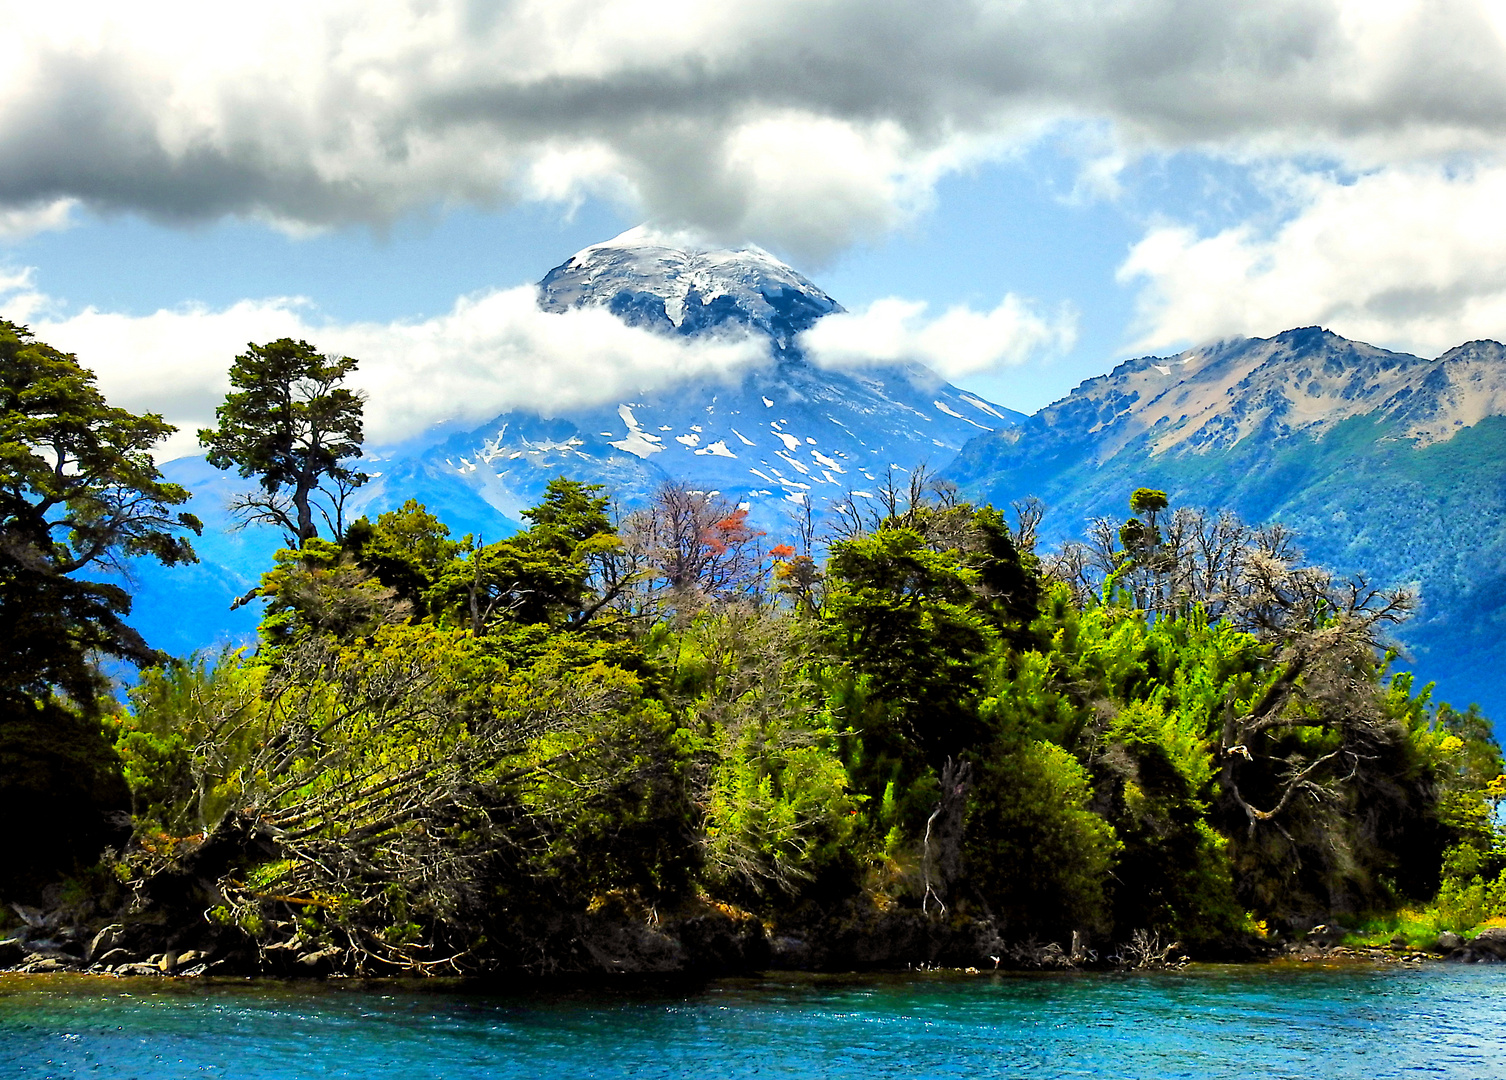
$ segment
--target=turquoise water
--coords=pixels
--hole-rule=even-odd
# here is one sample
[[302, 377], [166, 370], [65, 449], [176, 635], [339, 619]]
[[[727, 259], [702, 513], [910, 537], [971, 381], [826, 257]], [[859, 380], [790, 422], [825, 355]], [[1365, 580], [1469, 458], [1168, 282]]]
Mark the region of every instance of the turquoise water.
[[297, 984], [0, 976], [0, 1077], [219, 1078], [262, 1080], [305, 1078], [635, 1078], [922, 1077], [1271, 1078], [1506, 1077], [1506, 967], [1427, 966], [1423, 968], [1273, 969], [1206, 968], [1152, 975], [790, 977], [721, 981], [678, 991], [504, 992], [496, 988], [370, 983]]

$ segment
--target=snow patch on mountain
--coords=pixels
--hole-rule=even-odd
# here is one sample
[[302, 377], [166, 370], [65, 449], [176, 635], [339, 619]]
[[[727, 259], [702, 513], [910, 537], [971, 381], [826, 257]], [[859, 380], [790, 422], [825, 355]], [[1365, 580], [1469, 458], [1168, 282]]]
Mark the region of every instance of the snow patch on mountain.
[[699, 456], [717, 456], [736, 460], [737, 455], [728, 448], [725, 440], [717, 440], [703, 448], [695, 450], [694, 453]]
[[932, 403], [938, 410], [948, 415], [968, 423], [985, 431], [993, 429], [987, 425], [981, 424], [969, 419], [942, 401], [937, 400]]
[[610, 441], [608, 445], [639, 458], [647, 458], [666, 449], [660, 436], [647, 432], [638, 422], [632, 408], [628, 405], [622, 403], [616, 411], [629, 430], [625, 438]]

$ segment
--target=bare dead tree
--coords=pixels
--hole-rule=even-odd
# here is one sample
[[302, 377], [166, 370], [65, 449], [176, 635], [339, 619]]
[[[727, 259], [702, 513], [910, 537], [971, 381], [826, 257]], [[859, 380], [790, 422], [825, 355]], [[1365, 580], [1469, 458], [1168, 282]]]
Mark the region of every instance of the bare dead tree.
[[1034, 553], [1039, 539], [1039, 526], [1044, 517], [1046, 508], [1045, 504], [1033, 494], [1024, 499], [1014, 501], [1011, 505], [1016, 520], [1011, 528], [1011, 538], [1017, 550], [1023, 553]]
[[655, 568], [647, 544], [635, 541], [640, 524], [635, 512], [625, 511], [620, 504], [613, 504], [611, 515], [618, 544], [599, 548], [587, 554], [588, 580], [597, 599], [592, 605], [591, 617], [608, 610], [622, 625], [641, 628], [657, 618], [661, 611], [660, 594], [654, 587]]
[[[1158, 539], [1151, 553], [1131, 553], [1121, 544], [1123, 529], [1107, 517], [1091, 520], [1084, 541], [1068, 542], [1043, 560], [1047, 574], [1068, 584], [1084, 603], [1106, 603], [1115, 599], [1104, 592], [1111, 588], [1127, 594], [1130, 604], [1152, 616], [1184, 615], [1199, 607], [1211, 621], [1225, 620], [1262, 638], [1274, 639], [1289, 631], [1314, 628], [1347, 613], [1372, 629], [1401, 620], [1413, 604], [1405, 590], [1379, 590], [1360, 577], [1341, 583], [1326, 569], [1305, 565], [1293, 533], [1282, 525], [1250, 526], [1228, 511], [1215, 515], [1200, 509], [1180, 508], [1156, 526]], [[1384, 612], [1371, 619], [1366, 612]]]
[[860, 492], [849, 485], [842, 498], [832, 504], [827, 527], [827, 544], [853, 539], [881, 528], [916, 528], [939, 511], [965, 508], [955, 484], [937, 476], [922, 462], [910, 471], [892, 465], [886, 468], [871, 489]]
[[[1235, 599], [1230, 620], [1274, 644], [1273, 678], [1244, 709], [1229, 701], [1217, 751], [1221, 788], [1245, 815], [1251, 836], [1262, 823], [1276, 824], [1297, 798], [1315, 804], [1338, 803], [1341, 789], [1377, 755], [1380, 748], [1402, 736], [1385, 710], [1373, 678], [1384, 628], [1402, 621], [1414, 607], [1411, 595], [1402, 590], [1373, 590], [1359, 578], [1337, 585], [1315, 568], [1290, 567], [1273, 558], [1261, 556], [1251, 559], [1251, 581]], [[1338, 736], [1338, 748], [1317, 755], [1291, 749], [1280, 761], [1273, 801], [1262, 808], [1247, 800], [1241, 789], [1241, 771], [1280, 751], [1282, 733], [1324, 728]]]
[[906, 509], [906, 494], [911, 495], [910, 504], [913, 505], [913, 496], [916, 491], [915, 484], [915, 473], [912, 471], [902, 478], [894, 465], [887, 467], [876, 485], [875, 494], [881, 519], [886, 522], [895, 522], [901, 519]]
[[1109, 597], [1103, 595], [1108, 582], [1118, 583], [1113, 576], [1121, 563], [1121, 552], [1118, 544], [1117, 525], [1109, 519], [1100, 517], [1089, 521], [1084, 539], [1067, 541], [1058, 550], [1046, 554], [1041, 562], [1047, 577], [1067, 584], [1072, 591], [1074, 600], [1081, 607], [1108, 601]]
[[633, 584], [640, 592], [640, 607], [660, 612], [667, 606], [689, 614], [708, 601], [724, 601], [760, 595], [766, 584], [768, 568], [759, 540], [764, 534], [748, 525], [746, 510], [720, 497], [674, 481], [659, 488], [646, 508], [629, 515], [622, 524], [623, 545], [634, 569]]
[[332, 475], [319, 493], [324, 497], [315, 504], [332, 537], [338, 538], [344, 535], [347, 526], [346, 513], [347, 502], [357, 489], [365, 484], [370, 478], [367, 474], [345, 469]]
[[972, 774], [972, 762], [947, 758], [940, 775], [941, 795], [928, 819], [922, 843], [921, 867], [923, 884], [922, 910], [929, 913], [933, 901], [941, 915], [946, 911], [945, 899], [950, 884], [960, 876], [965, 810]]
[[922, 463], [906, 473], [891, 466], [868, 496], [849, 488], [842, 499], [833, 504], [825, 539], [827, 546], [854, 539], [881, 529], [908, 529], [920, 534], [929, 548], [938, 552], [952, 550], [969, 551], [977, 546], [978, 530], [974, 508], [962, 500], [955, 484], [937, 476]]
[[467, 586], [467, 605], [470, 617], [472, 634], [479, 637], [491, 623], [498, 595], [488, 596], [483, 584], [483, 562], [481, 554], [485, 549], [484, 537], [478, 535], [469, 554], [472, 565], [472, 574]]
[[797, 509], [787, 513], [787, 517], [793, 527], [798, 546], [797, 553], [808, 558], [814, 557], [817, 538], [817, 522], [813, 502], [807, 497], [799, 501]]
[[872, 492], [861, 492], [849, 485], [840, 499], [830, 504], [823, 540], [824, 546], [829, 547], [836, 543], [857, 538], [880, 527], [883, 519]]
[[1065, 584], [1071, 592], [1074, 604], [1080, 608], [1088, 606], [1098, 601], [1098, 587], [1101, 581], [1101, 577], [1094, 562], [1092, 549], [1085, 543], [1077, 541], [1068, 541], [1058, 549], [1045, 555], [1042, 560], [1043, 574], [1047, 579]]

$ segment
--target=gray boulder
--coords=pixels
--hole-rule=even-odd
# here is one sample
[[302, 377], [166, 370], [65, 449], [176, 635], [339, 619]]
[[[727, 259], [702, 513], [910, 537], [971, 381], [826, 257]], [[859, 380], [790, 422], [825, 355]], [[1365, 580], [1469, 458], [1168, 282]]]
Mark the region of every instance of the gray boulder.
[[1339, 924], [1320, 924], [1312, 928], [1307, 934], [1305, 939], [1308, 943], [1329, 946], [1338, 944], [1346, 936], [1353, 932]]
[[88, 946], [84, 954], [85, 962], [92, 962], [117, 948], [121, 942], [121, 934], [124, 928], [118, 924], [113, 924], [102, 929], [96, 934]]
[[1477, 952], [1488, 953], [1499, 959], [1506, 959], [1506, 927], [1489, 927], [1479, 933], [1471, 944]]
[[115, 971], [116, 975], [131, 976], [152, 976], [161, 974], [159, 964], [149, 963], [129, 963], [118, 966]]

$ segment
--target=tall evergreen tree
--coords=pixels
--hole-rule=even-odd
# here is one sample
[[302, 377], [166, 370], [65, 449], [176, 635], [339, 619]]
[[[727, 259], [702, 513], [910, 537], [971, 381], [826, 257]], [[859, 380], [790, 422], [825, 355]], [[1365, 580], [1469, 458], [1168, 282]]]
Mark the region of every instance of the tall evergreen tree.
[[98, 701], [103, 687], [96, 661], [103, 654], [142, 664], [161, 659], [126, 621], [132, 602], [123, 588], [84, 576], [118, 568], [124, 558], [147, 555], [169, 565], [195, 560], [185, 533], [202, 528], [195, 517], [172, 510], [190, 498], [185, 488], [164, 481], [150, 454], [152, 446], [175, 429], [155, 413], [139, 416], [109, 405], [77, 358], [36, 340], [26, 327], [0, 320], [0, 819], [29, 824], [0, 866], [0, 895], [23, 894], [77, 859], [90, 858], [111, 835], [108, 815], [128, 804], [118, 762], [100, 730]]
[[363, 440], [362, 395], [342, 384], [359, 363], [353, 358], [323, 355], [305, 341], [284, 338], [262, 345], [249, 344], [247, 352], [236, 358], [229, 374], [234, 389], [216, 411], [217, 427], [198, 432], [210, 464], [220, 469], [236, 468], [243, 478], [257, 477], [261, 491], [241, 497], [232, 508], [244, 523], [270, 523], [284, 529], [291, 547], [299, 547], [319, 534], [316, 509], [334, 539], [344, 531], [343, 510], [346, 497], [369, 478], [346, 464], [360, 453]]

